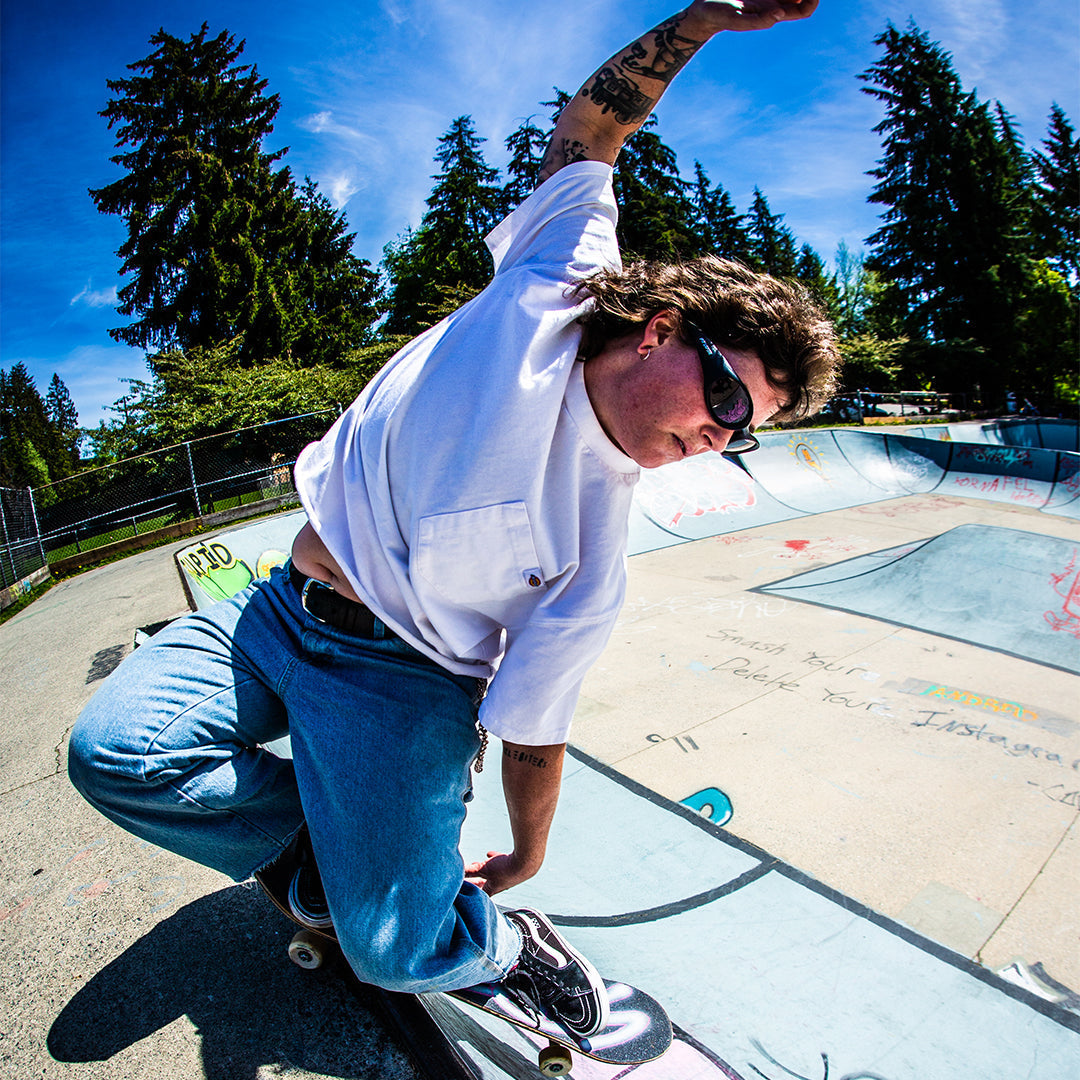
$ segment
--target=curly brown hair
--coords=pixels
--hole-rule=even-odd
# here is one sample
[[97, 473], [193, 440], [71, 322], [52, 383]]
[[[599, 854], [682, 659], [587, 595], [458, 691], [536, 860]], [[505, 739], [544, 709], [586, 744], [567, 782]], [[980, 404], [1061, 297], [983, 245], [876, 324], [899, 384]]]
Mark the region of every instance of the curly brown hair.
[[798, 420], [817, 412], [836, 388], [841, 360], [832, 326], [821, 305], [801, 283], [755, 272], [741, 263], [706, 254], [698, 258], [674, 262], [643, 260], [632, 262], [623, 271], [603, 271], [578, 285], [575, 293], [595, 298], [595, 305], [582, 319], [585, 331], [582, 347], [585, 359], [598, 353], [610, 342], [645, 324], [660, 310], [669, 310], [700, 327], [717, 345], [753, 352], [762, 360], [768, 380], [785, 394], [787, 401], [774, 418], [780, 422]]

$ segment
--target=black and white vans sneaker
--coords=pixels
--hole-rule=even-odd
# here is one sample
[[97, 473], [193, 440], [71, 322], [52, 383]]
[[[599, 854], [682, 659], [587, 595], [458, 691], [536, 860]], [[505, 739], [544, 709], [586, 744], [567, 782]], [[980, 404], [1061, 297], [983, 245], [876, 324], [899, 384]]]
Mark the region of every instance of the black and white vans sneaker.
[[591, 963], [568, 944], [544, 915], [532, 909], [521, 909], [504, 913], [522, 935], [523, 947], [518, 963], [500, 984], [502, 990], [529, 1010], [536, 1011], [557, 1022], [573, 1035], [583, 1038], [593, 1035], [607, 1026], [609, 1019], [609, 1003], [603, 980]]
[[290, 845], [274, 863], [254, 875], [272, 901], [284, 914], [300, 925], [332, 938], [336, 936], [306, 826], [300, 830]]

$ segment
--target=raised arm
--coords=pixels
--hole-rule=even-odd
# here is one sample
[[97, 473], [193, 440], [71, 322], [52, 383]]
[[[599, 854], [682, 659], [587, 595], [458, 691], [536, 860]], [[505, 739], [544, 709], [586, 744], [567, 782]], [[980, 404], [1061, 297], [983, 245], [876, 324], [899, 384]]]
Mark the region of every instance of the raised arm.
[[643, 124], [673, 78], [713, 35], [723, 30], [740, 31], [767, 29], [781, 22], [809, 17], [819, 0], [695, 0], [689, 7], [658, 25], [605, 62], [584, 85], [564, 109], [554, 131], [541, 168], [541, 182], [569, 163], [581, 160], [596, 160], [613, 164], [625, 140]]

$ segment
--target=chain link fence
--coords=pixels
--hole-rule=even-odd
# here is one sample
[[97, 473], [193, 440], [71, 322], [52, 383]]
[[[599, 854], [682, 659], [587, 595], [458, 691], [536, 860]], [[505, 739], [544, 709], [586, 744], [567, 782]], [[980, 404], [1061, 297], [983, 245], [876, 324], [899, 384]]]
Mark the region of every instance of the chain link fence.
[[45, 564], [46, 559], [36, 522], [34, 501], [30, 489], [16, 489], [0, 488], [0, 541], [4, 545], [0, 551], [0, 589], [5, 589], [25, 580]]
[[95, 469], [35, 489], [0, 489], [3, 520], [0, 554], [0, 589], [22, 581], [41, 566], [84, 551], [205, 515], [289, 495], [293, 491], [292, 468], [302, 447], [322, 436], [339, 414], [334, 409], [196, 439]]

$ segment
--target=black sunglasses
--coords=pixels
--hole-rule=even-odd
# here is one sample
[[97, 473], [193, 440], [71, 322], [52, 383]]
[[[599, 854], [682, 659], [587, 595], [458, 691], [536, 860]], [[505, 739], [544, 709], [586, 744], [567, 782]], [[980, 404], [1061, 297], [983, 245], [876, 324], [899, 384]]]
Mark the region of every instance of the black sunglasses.
[[684, 320], [684, 325], [697, 350], [703, 370], [705, 399], [708, 410], [717, 425], [733, 433], [722, 453], [743, 454], [759, 448], [759, 442], [753, 434], [750, 422], [754, 412], [754, 404], [747, 388], [715, 344], [698, 327]]

